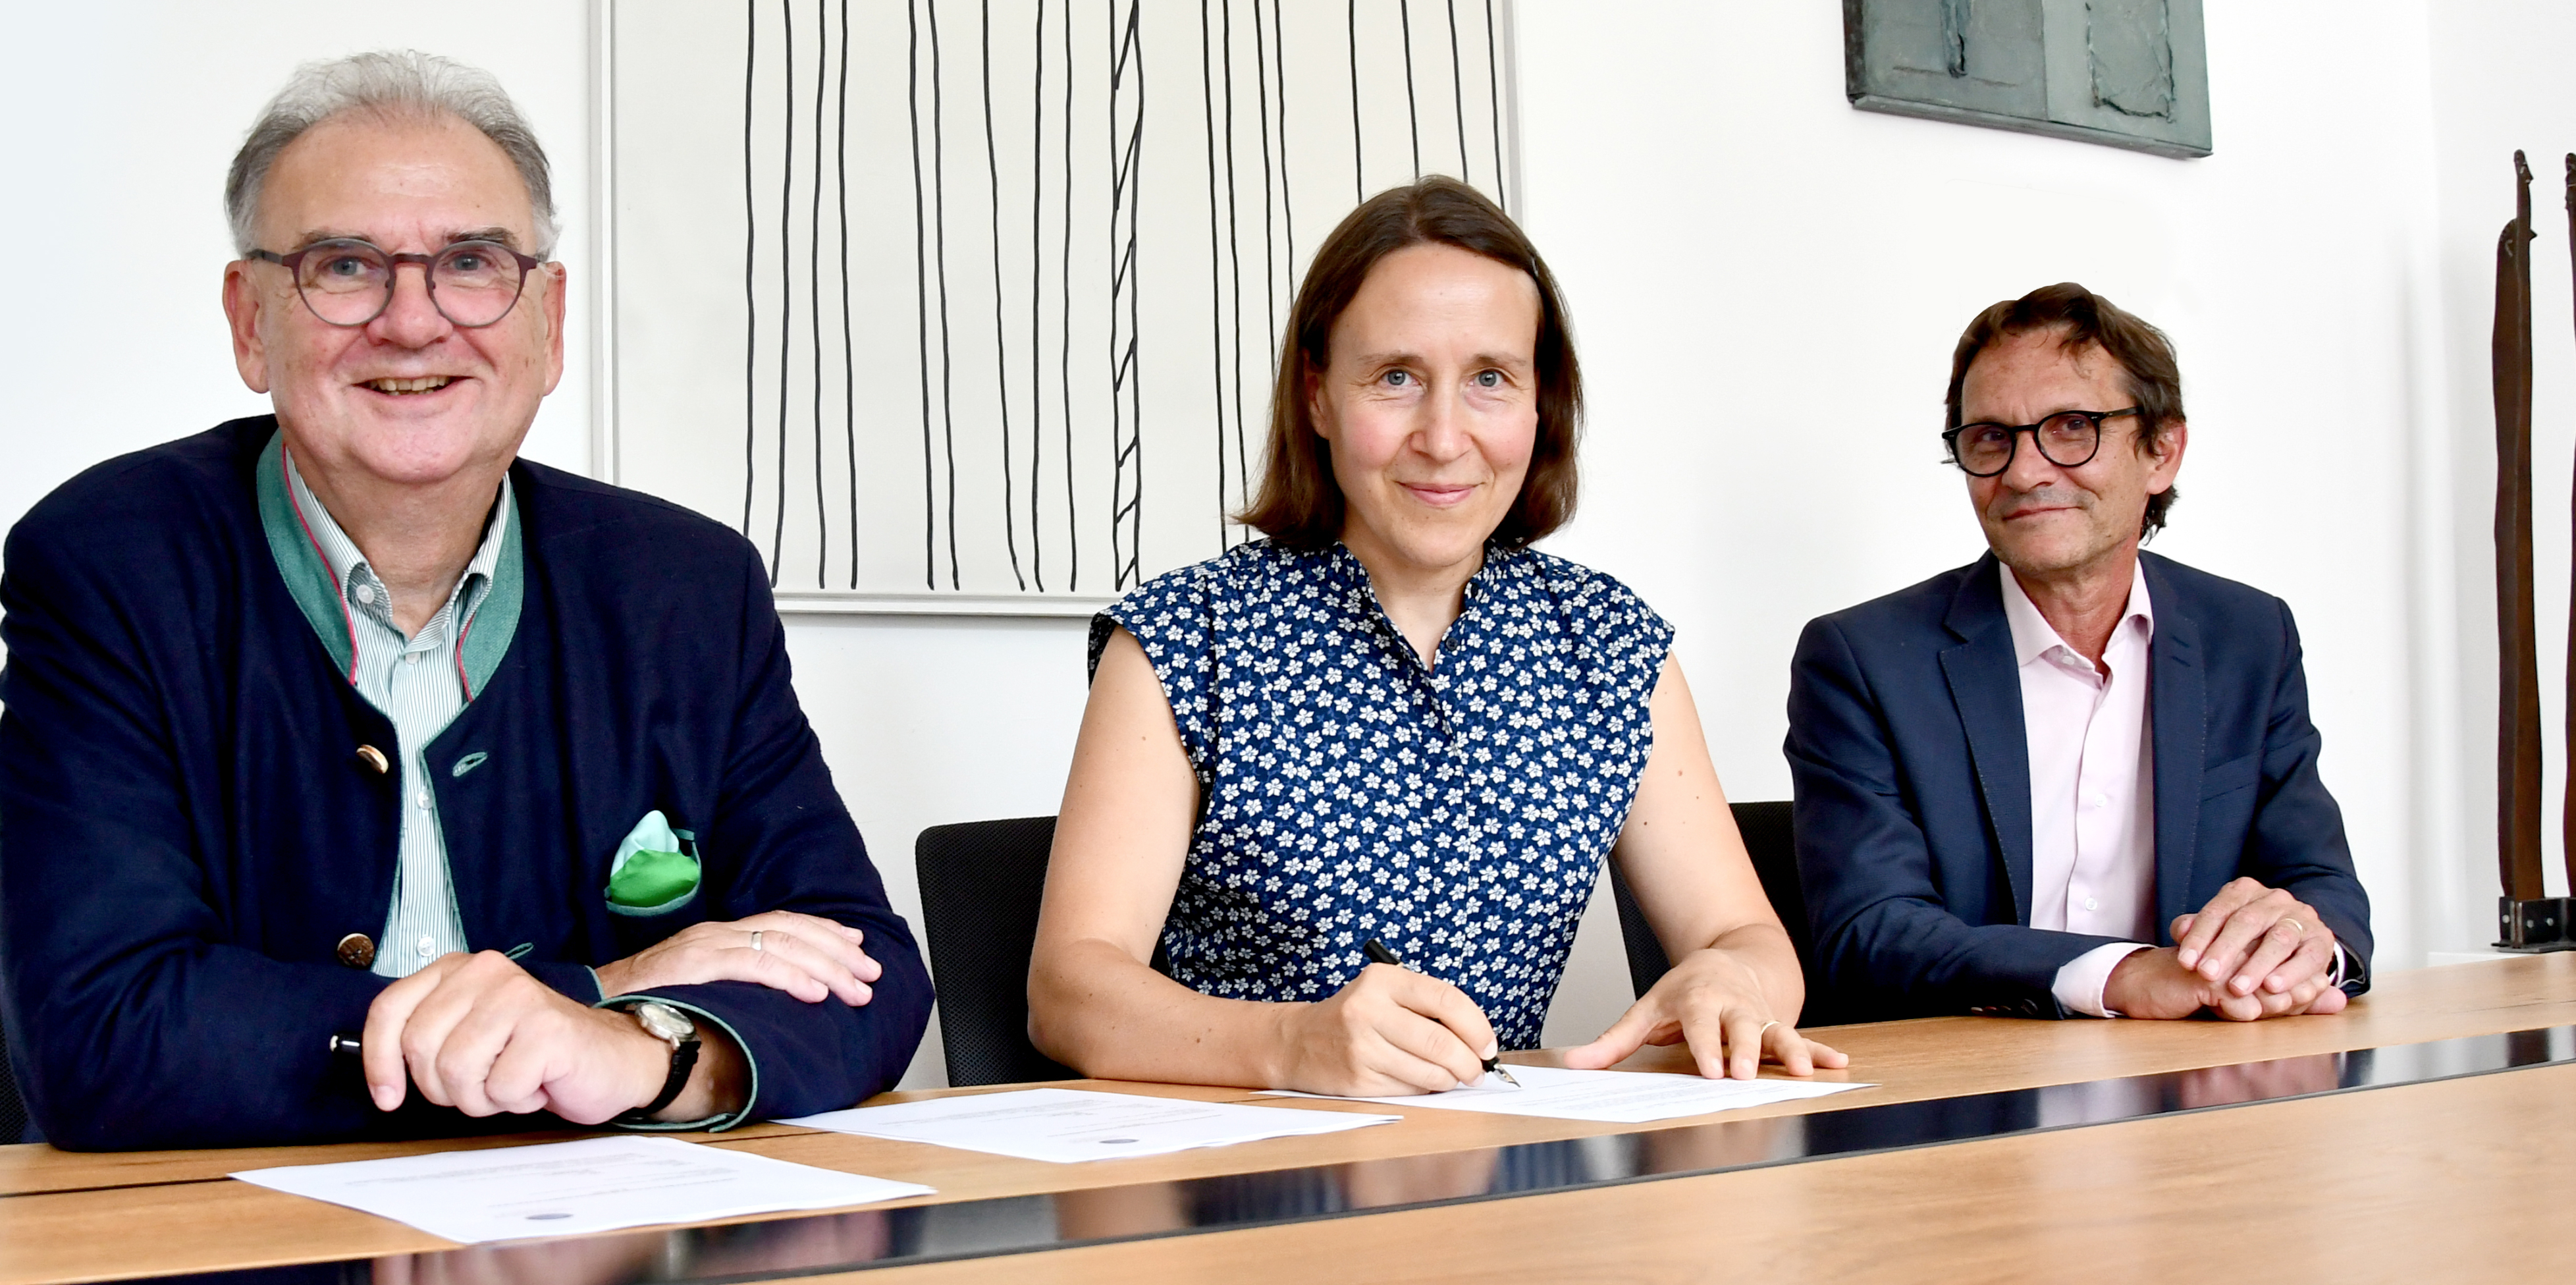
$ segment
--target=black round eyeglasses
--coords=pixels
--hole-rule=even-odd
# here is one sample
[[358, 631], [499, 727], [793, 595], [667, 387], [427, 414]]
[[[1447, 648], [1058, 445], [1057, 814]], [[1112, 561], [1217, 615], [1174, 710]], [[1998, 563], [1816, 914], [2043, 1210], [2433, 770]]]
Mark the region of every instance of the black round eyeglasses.
[[1952, 462], [1971, 477], [1992, 477], [2007, 471], [2015, 457], [2022, 434], [2028, 433], [2043, 458], [2062, 468], [2076, 468], [2088, 463], [2099, 452], [2103, 420], [2138, 414], [2138, 406], [2103, 412], [2073, 410], [2058, 412], [2034, 424], [2014, 426], [1993, 422], [1969, 423], [1947, 430], [1942, 435]]

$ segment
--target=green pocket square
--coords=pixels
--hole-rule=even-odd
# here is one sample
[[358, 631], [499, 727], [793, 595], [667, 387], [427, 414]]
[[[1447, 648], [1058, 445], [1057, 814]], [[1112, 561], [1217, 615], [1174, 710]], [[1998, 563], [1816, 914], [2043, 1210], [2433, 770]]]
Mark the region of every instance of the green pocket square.
[[649, 811], [619, 845], [605, 892], [607, 907], [612, 913], [629, 916], [654, 916], [677, 910], [694, 899], [702, 876], [699, 862], [683, 850], [693, 845], [693, 836], [673, 829], [661, 811]]

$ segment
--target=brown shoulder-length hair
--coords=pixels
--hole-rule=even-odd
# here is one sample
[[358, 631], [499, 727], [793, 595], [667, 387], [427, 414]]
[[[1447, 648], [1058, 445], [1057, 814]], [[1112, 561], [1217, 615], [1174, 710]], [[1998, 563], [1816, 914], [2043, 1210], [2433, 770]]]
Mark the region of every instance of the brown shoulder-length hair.
[[[1963, 378], [1981, 350], [2006, 336], [2058, 329], [2062, 350], [2075, 355], [2097, 346], [2122, 367], [2140, 426], [2134, 440], [2140, 455], [2161, 455], [2166, 428], [2184, 418], [2181, 377], [2171, 342], [2158, 328], [2076, 283], [2064, 282], [2037, 289], [2019, 299], [1999, 302], [1981, 311], [1958, 341], [1946, 397], [1946, 430], [1961, 426]], [[2178, 498], [2178, 488], [2172, 487], [2148, 498], [2142, 521], [2141, 538], [2150, 537], [2165, 526], [2167, 513]]]
[[1340, 537], [1345, 500], [1332, 473], [1328, 444], [1313, 425], [1307, 388], [1328, 367], [1331, 330], [1379, 260], [1400, 249], [1423, 242], [1451, 245], [1521, 270], [1535, 283], [1542, 308], [1535, 348], [1538, 424], [1534, 448], [1520, 494], [1491, 538], [1508, 546], [1525, 545], [1561, 527], [1574, 513], [1577, 493], [1576, 449], [1582, 406], [1579, 368], [1558, 286], [1534, 247], [1509, 216], [1476, 189], [1449, 177], [1431, 176], [1375, 196], [1348, 215], [1319, 248], [1292, 306], [1273, 391], [1262, 481], [1258, 493], [1236, 519], [1291, 547], [1321, 549]]

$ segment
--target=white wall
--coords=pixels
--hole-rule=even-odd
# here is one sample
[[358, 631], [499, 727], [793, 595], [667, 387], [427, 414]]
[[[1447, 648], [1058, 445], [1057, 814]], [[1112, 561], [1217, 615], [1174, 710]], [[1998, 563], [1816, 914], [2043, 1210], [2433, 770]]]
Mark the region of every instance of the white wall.
[[[1677, 623], [1722, 774], [1736, 798], [1783, 798], [1785, 659], [1803, 621], [1970, 559], [1980, 539], [1935, 441], [1948, 349], [1975, 308], [2053, 280], [2080, 279], [2171, 330], [2184, 360], [2194, 439], [2165, 553], [2286, 596], [2302, 620], [2326, 764], [2375, 900], [2384, 967], [2485, 939], [2492, 896], [2491, 442], [2485, 348], [2493, 234], [2510, 209], [2504, 157], [2525, 145], [2538, 173], [2542, 567], [2567, 566], [2566, 475], [2576, 388], [2557, 156], [2576, 145], [2576, 88], [2552, 60], [2576, 43], [2576, 12], [2535, 0], [2464, 6], [2416, 0], [2208, 5], [2216, 155], [2195, 162], [1851, 111], [1842, 98], [1839, 6], [1518, 0], [1526, 220], [1568, 289], [1594, 398], [1584, 515], [1553, 547], [1627, 578]], [[587, 9], [581, 3], [333, 4], [327, 41], [298, 41], [322, 10], [281, 0], [20, 6], [0, 62], [0, 119], [14, 120], [0, 230], [17, 247], [15, 307], [0, 311], [0, 524], [86, 464], [262, 408], [228, 365], [218, 302], [222, 170], [256, 108], [298, 60], [479, 29], [510, 36], [476, 52], [528, 109], [555, 157], [575, 292], [567, 380], [539, 417], [529, 455], [582, 468], [590, 434]], [[914, 909], [910, 840], [926, 824], [1053, 811], [1080, 708], [1083, 634], [1079, 622], [804, 619], [789, 622], [801, 693], [901, 908]], [[1547, 1036], [1553, 1044], [1588, 1038], [1626, 998], [1614, 930], [1597, 906]], [[2560, 656], [2566, 579], [2542, 577], [2543, 657]], [[936, 1082], [935, 1042], [911, 1078]]]
[[1659, 5], [1652, 12], [1544, 2], [1520, 5], [1529, 226], [1570, 290], [1595, 399], [1586, 516], [1557, 547], [1628, 577], [1680, 624], [1722, 773], [1739, 797], [1783, 797], [1785, 660], [1804, 621], [1970, 559], [1978, 531], [1935, 442], [1950, 345], [1976, 307], [2058, 279], [2081, 280], [2169, 329], [2181, 350], [2194, 435], [2164, 553], [2283, 595], [2301, 619], [2327, 780], [2343, 803], [2387, 967], [2485, 940], [2491, 923], [2492, 664], [2486, 504], [2492, 485], [2485, 350], [2493, 230], [2511, 212], [2506, 160], [2515, 143], [2546, 153], [2541, 225], [2544, 565], [2564, 568], [2568, 317], [2556, 154], [2576, 145], [2576, 93], [2545, 58], [2576, 32], [2563, 6], [2392, 3], [2208, 5], [2215, 156], [2190, 161], [1851, 111], [1840, 96], [1840, 17], [1832, 5]]

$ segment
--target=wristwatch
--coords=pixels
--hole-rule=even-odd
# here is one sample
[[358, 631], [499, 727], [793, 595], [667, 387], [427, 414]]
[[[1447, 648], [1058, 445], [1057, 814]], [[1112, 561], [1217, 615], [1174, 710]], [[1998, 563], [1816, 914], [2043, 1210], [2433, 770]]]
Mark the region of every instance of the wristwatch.
[[618, 1117], [620, 1123], [642, 1123], [671, 1104], [683, 1090], [700, 1053], [700, 1043], [693, 1022], [686, 1013], [669, 1005], [646, 1001], [629, 1010], [646, 1032], [669, 1043], [672, 1050], [668, 1076], [659, 1094], [648, 1104]]

